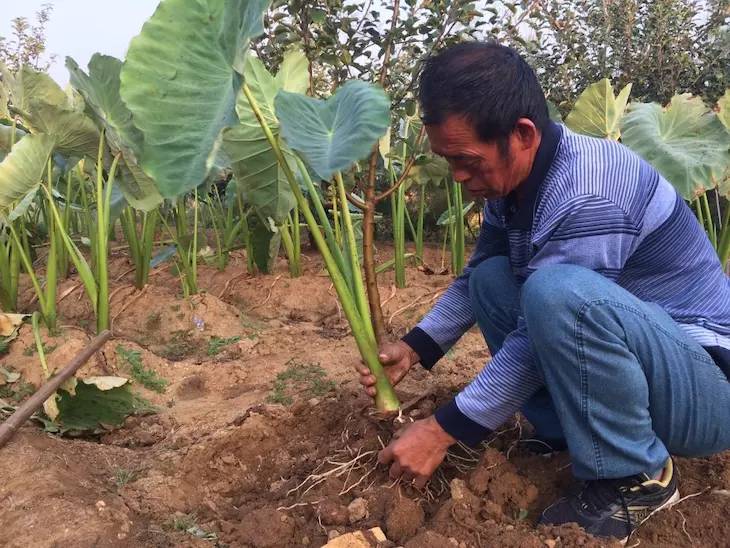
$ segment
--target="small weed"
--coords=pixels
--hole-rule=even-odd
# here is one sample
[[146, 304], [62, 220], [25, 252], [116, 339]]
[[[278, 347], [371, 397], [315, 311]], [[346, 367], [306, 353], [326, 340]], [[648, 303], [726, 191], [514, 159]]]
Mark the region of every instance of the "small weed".
[[208, 343], [207, 356], [214, 356], [218, 354], [222, 351], [224, 347], [238, 342], [241, 338], [240, 336], [236, 336], [228, 338], [224, 338], [212, 336]]
[[141, 352], [124, 348], [121, 344], [116, 347], [117, 355], [128, 364], [133, 379], [146, 388], [162, 394], [165, 391], [168, 381], [157, 374], [154, 370], [144, 367], [142, 361]]
[[197, 521], [197, 516], [194, 514], [182, 514], [173, 516], [171, 523], [173, 529], [177, 531], [181, 531], [186, 532], [187, 530], [197, 526], [196, 519]]
[[3, 338], [1, 339], [0, 340], [0, 355], [3, 355], [8, 353], [11, 339], [9, 338]]
[[136, 479], [136, 475], [134, 471], [126, 469], [121, 468], [117, 468], [114, 473], [114, 482], [118, 489], [120, 489], [129, 483]]
[[[58, 345], [48, 345], [44, 342], [42, 345], [43, 350], [46, 355], [51, 354], [54, 350], [58, 348]], [[37, 350], [34, 344], [30, 346], [26, 347], [23, 353], [26, 356], [33, 356]]]
[[147, 331], [158, 331], [161, 325], [161, 321], [162, 317], [160, 312], [155, 312], [150, 314], [147, 318], [145, 322], [145, 327]]
[[286, 370], [278, 374], [274, 382], [272, 394], [267, 398], [269, 402], [290, 405], [294, 400], [294, 396], [314, 397], [323, 396], [335, 388], [335, 382], [327, 378], [327, 372], [317, 364], [306, 364], [292, 363]]
[[196, 343], [190, 330], [180, 330], [172, 333], [172, 337], [168, 343], [162, 348], [161, 353], [162, 356], [172, 361], [180, 361], [191, 355], [195, 354], [197, 347]]
[[0, 386], [0, 398], [9, 400], [12, 403], [18, 403], [35, 392], [36, 388], [33, 384], [22, 381], [10, 384], [7, 384]]
[[194, 514], [179, 514], [174, 516], [170, 522], [169, 525], [173, 530], [183, 532], [198, 538], [205, 540], [214, 541], [218, 540], [215, 533], [203, 530], [197, 523], [197, 516]]

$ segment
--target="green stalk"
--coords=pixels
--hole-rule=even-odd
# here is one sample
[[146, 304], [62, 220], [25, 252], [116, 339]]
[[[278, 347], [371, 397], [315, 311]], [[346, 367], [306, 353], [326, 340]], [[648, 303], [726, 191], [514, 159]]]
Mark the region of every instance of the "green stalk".
[[38, 313], [34, 312], [31, 318], [32, 322], [32, 329], [37, 352], [43, 373], [46, 380], [50, 379], [50, 372], [48, 368], [45, 352], [40, 335], [40, 331], [38, 319]]
[[[111, 192], [116, 164], [113, 164], [104, 188], [103, 170], [104, 144], [104, 133], [102, 132], [99, 144], [96, 171], [97, 169], [96, 191], [97, 201], [97, 240], [95, 244], [95, 265], [98, 294], [97, 301], [97, 334], [109, 328], [110, 322], [108, 261], [108, 242]], [[118, 157], [114, 159], [118, 161]]]
[[420, 186], [418, 213], [416, 235], [415, 239], [416, 243], [416, 255], [422, 263], [423, 262], [424, 244], [424, 224], [425, 202], [425, 183]]
[[717, 249], [717, 236], [711, 212], [710, 211], [707, 193], [704, 193], [700, 198], [700, 200], [702, 207], [705, 224], [705, 229], [712, 244], [713, 248]]
[[91, 268], [81, 252], [73, 241], [63, 229], [60, 215], [53, 201], [51, 191], [45, 186], [41, 186], [48, 199], [49, 208], [55, 221], [55, 230], [60, 242], [64, 244], [74, 265], [78, 272], [95, 313], [97, 312], [98, 300], [98, 294], [96, 280], [93, 272]]
[[464, 223], [463, 204], [462, 189], [459, 183], [454, 182], [454, 203], [456, 218], [454, 229], [455, 243], [453, 249], [455, 253], [454, 268], [454, 273], [458, 276], [463, 272], [464, 266], [465, 237], [464, 230]]
[[[451, 271], [455, 274], [455, 265], [454, 261], [455, 257], [454, 248], [455, 237], [454, 224], [453, 222], [447, 222], [447, 231], [450, 250]], [[452, 201], [452, 187], [450, 186], [448, 181], [445, 182], [448, 213], [448, 219], [450, 220], [455, 216]]]
[[[403, 288], [406, 286], [405, 275], [405, 265], [404, 216], [404, 206], [405, 198], [402, 184], [395, 193], [391, 193], [391, 205], [393, 224], [395, 284], [397, 288]], [[394, 178], [392, 172], [390, 177]]]
[[720, 242], [718, 248], [718, 253], [723, 269], [727, 269], [728, 260], [730, 257], [730, 204], [726, 204], [726, 209], [723, 218], [720, 236]]
[[356, 303], [365, 327], [374, 342], [375, 336], [370, 317], [370, 311], [364, 284], [362, 274], [357, 248], [357, 243], [345, 191], [344, 182], [340, 172], [336, 172], [335, 176], [341, 204], [342, 216], [349, 248], [351, 269]]
[[154, 211], [144, 213], [143, 218], [141, 249], [141, 265], [139, 278], [137, 281], [137, 287], [142, 288], [147, 284], [149, 277], [150, 265], [154, 243], [154, 239], [159, 219], [159, 210], [152, 210]]
[[281, 237], [281, 241], [284, 246], [287, 257], [290, 274], [292, 278], [300, 276], [301, 274], [299, 266], [296, 261], [294, 245], [289, 227], [289, 222], [286, 221], [278, 227]]
[[142, 289], [139, 285], [141, 256], [140, 253], [140, 244], [137, 232], [137, 217], [136, 213], [132, 207], [129, 206], [125, 208], [120, 217], [123, 234], [129, 246], [130, 257], [135, 267], [135, 287]]
[[216, 219], [217, 215], [211, 198], [211, 202], [208, 206], [208, 209], [216, 243], [216, 260], [217, 266], [220, 271], [224, 270], [227, 262], [226, 258], [227, 252], [223, 247], [223, 240], [221, 236], [222, 225], [219, 229], [219, 225]]
[[309, 195], [317, 213], [320, 224], [323, 228], [325, 233], [325, 238], [327, 242], [339, 269], [343, 272], [347, 271], [346, 265], [342, 251], [333, 230], [323, 205], [316, 190], [306, 167], [300, 158], [296, 156], [297, 165], [307, 188]]
[[285, 174], [302, 213], [325, 263], [353, 333], [356, 343], [365, 363], [376, 378], [376, 407], [382, 411], [396, 411], [400, 405], [396, 395], [385, 374], [378, 357], [378, 352], [371, 325], [368, 330], [364, 324], [369, 322], [360, 316], [356, 302], [349, 290], [335, 259], [318, 227], [317, 223], [307, 201], [303, 195], [296, 179], [276, 139], [264, 118], [256, 101], [247, 85], [243, 84], [243, 91], [255, 115]]
[[194, 220], [192, 249], [191, 266], [192, 272], [190, 273], [191, 283], [190, 289], [192, 294], [197, 294], [197, 267], [198, 245], [198, 235], [199, 213], [199, 204], [197, 188], [194, 193]]
[[295, 261], [301, 274], [301, 237], [298, 205], [296, 203], [290, 216], [292, 227], [292, 237], [294, 241], [294, 245]]
[[337, 194], [334, 183], [330, 185], [330, 192], [332, 203], [333, 222], [334, 226], [335, 234], [335, 240], [338, 246], [342, 247], [343, 243], [340, 222], [338, 211], [338, 201]]
[[[61, 247], [58, 236], [58, 230], [52, 221], [48, 228], [50, 241], [49, 255], [47, 256], [45, 298], [47, 309], [45, 320], [48, 330], [55, 331], [57, 314], [56, 307], [57, 285], [58, 255]], [[52, 188], [52, 172], [53, 166], [52, 161], [50, 158], [47, 165], [47, 185], [49, 192], [49, 197], [50, 207], [53, 207]]]

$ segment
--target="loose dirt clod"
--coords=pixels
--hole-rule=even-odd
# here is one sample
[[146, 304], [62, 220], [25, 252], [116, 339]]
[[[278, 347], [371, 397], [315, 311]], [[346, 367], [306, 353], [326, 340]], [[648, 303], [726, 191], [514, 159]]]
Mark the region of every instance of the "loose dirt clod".
[[387, 511], [385, 524], [387, 534], [390, 539], [400, 543], [404, 542], [415, 534], [422, 526], [424, 522], [424, 511], [417, 503], [408, 498], [403, 498], [395, 497]]
[[349, 523], [353, 524], [359, 521], [367, 518], [369, 514], [368, 509], [368, 505], [366, 500], [362, 498], [357, 498], [348, 505], [347, 509], [349, 517]]

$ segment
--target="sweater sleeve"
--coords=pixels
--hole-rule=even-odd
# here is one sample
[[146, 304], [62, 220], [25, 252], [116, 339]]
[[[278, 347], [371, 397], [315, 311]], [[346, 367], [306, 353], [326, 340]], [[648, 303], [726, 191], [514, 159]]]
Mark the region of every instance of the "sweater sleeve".
[[[508, 419], [542, 386], [543, 382], [535, 366], [528, 333], [524, 319], [520, 316], [516, 329], [508, 335], [502, 347], [473, 381], [462, 390], [451, 403], [437, 410], [436, 419], [448, 433], [467, 443], [476, 443], [490, 431], [497, 428]], [[562, 218], [552, 223], [551, 230], [537, 235], [541, 239], [534, 240], [539, 249], [528, 264], [528, 275], [543, 266], [554, 264], [573, 264], [589, 268], [611, 279], [617, 278], [634, 247], [640, 231], [617, 206], [601, 199], [592, 199], [573, 209]]]
[[423, 367], [430, 369], [476, 321], [472, 309], [469, 297], [469, 280], [471, 272], [483, 261], [490, 257], [508, 254], [507, 235], [505, 229], [498, 226], [496, 220], [485, 207], [484, 219], [475, 248], [462, 274], [454, 280], [432, 309], [427, 314], [403, 339], [419, 356]]

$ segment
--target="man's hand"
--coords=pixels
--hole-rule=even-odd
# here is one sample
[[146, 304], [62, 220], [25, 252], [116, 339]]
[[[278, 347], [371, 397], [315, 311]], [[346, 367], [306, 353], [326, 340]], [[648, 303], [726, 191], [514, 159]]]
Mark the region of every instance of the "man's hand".
[[[393, 343], [387, 343], [381, 346], [379, 353], [379, 359], [384, 368], [386, 376], [392, 385], [394, 386], [403, 379], [413, 364], [417, 363], [420, 359], [412, 348], [402, 341], [398, 341]], [[361, 364], [358, 368], [360, 375], [360, 382], [365, 388], [366, 393], [372, 397], [376, 396], [376, 380], [365, 364]]]
[[444, 459], [448, 448], [457, 440], [443, 430], [433, 416], [416, 422], [399, 431], [387, 447], [379, 452], [378, 459], [380, 463], [387, 464], [392, 463], [390, 470], [390, 477], [395, 480], [402, 477], [405, 481], [414, 480], [414, 485], [419, 489], [424, 487], [431, 476]]

